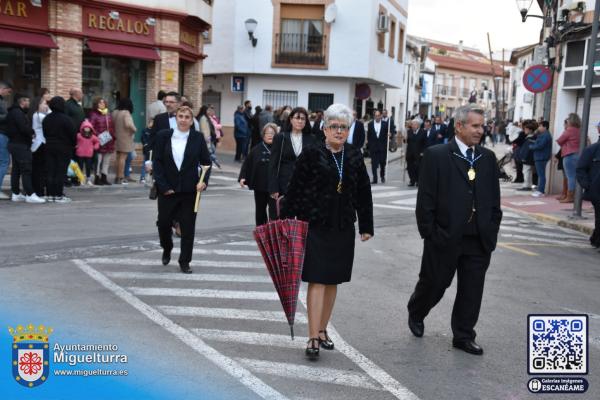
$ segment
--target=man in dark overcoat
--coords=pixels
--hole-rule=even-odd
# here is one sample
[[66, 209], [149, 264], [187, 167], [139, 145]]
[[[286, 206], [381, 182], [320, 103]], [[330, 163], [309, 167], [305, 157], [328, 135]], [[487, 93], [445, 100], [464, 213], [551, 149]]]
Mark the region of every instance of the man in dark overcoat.
[[419, 164], [423, 155], [423, 153], [426, 147], [426, 142], [427, 138], [425, 129], [420, 128], [421, 120], [415, 119], [410, 122], [410, 128], [407, 133], [406, 142], [407, 142], [406, 155], [407, 172], [408, 172], [410, 182], [408, 186], [415, 186], [418, 180]]
[[499, 172], [494, 153], [478, 145], [483, 132], [484, 120], [484, 110], [472, 103], [456, 109], [456, 137], [448, 143], [426, 149], [420, 168], [416, 213], [418, 229], [424, 241], [424, 247], [419, 279], [408, 304], [408, 325], [414, 336], [421, 337], [424, 332], [424, 319], [430, 311], [441, 299], [457, 273], [457, 292], [451, 319], [453, 335], [453, 346], [471, 354], [482, 355], [484, 350], [475, 342], [476, 333], [474, 329], [479, 315], [483, 292], [485, 275], [490, 262], [492, 252], [495, 248], [502, 215], [500, 200]]
[[385, 183], [385, 176], [387, 160], [388, 138], [388, 129], [387, 122], [383, 121], [381, 111], [375, 109], [374, 120], [368, 123], [367, 138], [367, 145], [371, 159], [372, 165], [372, 183], [376, 184], [378, 180], [377, 173], [379, 168], [380, 170], [381, 183]]

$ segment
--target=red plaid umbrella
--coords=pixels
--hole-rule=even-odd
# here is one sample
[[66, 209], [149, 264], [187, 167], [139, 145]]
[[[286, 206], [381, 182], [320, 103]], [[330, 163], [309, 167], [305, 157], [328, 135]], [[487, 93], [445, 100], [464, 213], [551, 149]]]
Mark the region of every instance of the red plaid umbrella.
[[274, 220], [255, 228], [254, 236], [280, 299], [290, 327], [292, 340], [294, 336], [293, 326], [296, 311], [305, 252], [306, 237], [308, 232], [308, 222], [293, 219]]

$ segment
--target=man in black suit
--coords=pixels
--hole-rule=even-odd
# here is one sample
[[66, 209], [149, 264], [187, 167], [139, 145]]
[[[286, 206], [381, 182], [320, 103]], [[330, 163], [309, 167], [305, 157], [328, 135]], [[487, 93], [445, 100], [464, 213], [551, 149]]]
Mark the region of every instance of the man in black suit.
[[418, 282], [408, 304], [408, 325], [414, 336], [421, 337], [424, 332], [424, 319], [432, 308], [438, 303], [451, 283], [456, 270], [458, 276], [457, 291], [451, 321], [453, 336], [453, 346], [469, 353], [479, 355], [483, 354], [483, 350], [475, 341], [476, 334], [474, 329], [479, 315], [486, 271], [489, 265], [492, 251], [496, 248], [497, 237], [502, 217], [500, 202], [499, 172], [494, 153], [478, 145], [483, 132], [484, 111], [474, 103], [456, 109], [455, 139], [449, 143], [428, 148], [421, 163], [416, 213], [418, 229], [424, 241], [421, 269]]
[[357, 120], [357, 112], [353, 110], [353, 121], [349, 129], [349, 136], [346, 142], [352, 145], [356, 148], [360, 150], [364, 146], [365, 140], [365, 132], [364, 125], [361, 120]]
[[436, 116], [432, 127], [434, 132], [435, 132], [436, 144], [440, 144], [446, 142], [447, 142], [448, 137], [447, 132], [447, 126], [442, 122], [442, 118], [440, 116]]
[[156, 136], [154, 160], [154, 177], [158, 192], [158, 220], [157, 224], [161, 247], [163, 248], [162, 263], [166, 266], [170, 261], [170, 257], [173, 246], [171, 226], [174, 219], [179, 221], [181, 232], [181, 252], [179, 258], [179, 265], [183, 273], [191, 273], [190, 265], [194, 241], [196, 214], [194, 210], [196, 192], [206, 190], [208, 176], [203, 184], [199, 182], [199, 166], [204, 165], [211, 165], [210, 155], [203, 135], [192, 128], [193, 124], [193, 111], [188, 106], [181, 106], [176, 113], [176, 128], [159, 131]]
[[390, 135], [390, 137], [392, 137], [396, 135], [396, 126], [393, 117], [389, 117], [387, 109], [384, 109], [382, 113], [382, 120], [387, 123], [388, 123], [388, 131]]
[[419, 168], [419, 164], [426, 146], [427, 133], [425, 129], [421, 128], [421, 119], [413, 119], [410, 123], [411, 127], [407, 133], [406, 144], [407, 142], [406, 157], [407, 169], [410, 181], [408, 186], [415, 186], [418, 179]]
[[181, 96], [176, 92], [168, 92], [163, 99], [167, 111], [163, 113], [157, 114], [154, 118], [153, 124], [148, 137], [148, 148], [155, 151], [154, 146], [156, 135], [159, 131], [177, 128], [176, 127], [176, 122], [175, 113], [181, 103]]
[[377, 173], [379, 167], [380, 169], [381, 182], [385, 184], [385, 171], [387, 160], [388, 138], [388, 126], [386, 122], [382, 120], [382, 115], [380, 111], [376, 109], [374, 119], [368, 125], [368, 129], [367, 136], [368, 144], [367, 144], [372, 163], [372, 183], [377, 185]]

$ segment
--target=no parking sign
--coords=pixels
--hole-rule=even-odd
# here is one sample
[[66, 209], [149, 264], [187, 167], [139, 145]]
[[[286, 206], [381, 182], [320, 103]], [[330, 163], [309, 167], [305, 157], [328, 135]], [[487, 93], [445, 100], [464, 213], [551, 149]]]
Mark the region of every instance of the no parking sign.
[[552, 73], [551, 69], [543, 65], [534, 65], [529, 68], [524, 72], [523, 79], [523, 84], [527, 90], [533, 93], [539, 93], [543, 92], [547, 90], [551, 87], [552, 83]]

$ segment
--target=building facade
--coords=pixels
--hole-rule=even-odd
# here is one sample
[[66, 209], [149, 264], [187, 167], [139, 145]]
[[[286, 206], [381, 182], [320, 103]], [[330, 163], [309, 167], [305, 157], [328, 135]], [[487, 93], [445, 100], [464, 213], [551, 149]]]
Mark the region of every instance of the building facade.
[[423, 38], [414, 37], [415, 42], [420, 43], [425, 47], [421, 72], [421, 78], [422, 90], [420, 111], [422, 115], [433, 115], [445, 117], [451, 117], [457, 108], [470, 102], [475, 102], [485, 109], [487, 118], [495, 118], [496, 94], [496, 88], [498, 88], [498, 101], [502, 103], [502, 85], [504, 85], [504, 96], [507, 97], [509, 88], [508, 79], [508, 72], [504, 69], [503, 62], [494, 60], [494, 66], [479, 50], [463, 46], [462, 42], [457, 45]]
[[[207, 56], [204, 66], [205, 103], [215, 106], [224, 126], [227, 142], [233, 123], [233, 114], [237, 106], [247, 99], [255, 105], [271, 105], [275, 109], [286, 105], [307, 107], [311, 111], [327, 108], [331, 103], [342, 103], [354, 108], [361, 115], [372, 113], [375, 108], [386, 107], [397, 116], [400, 112], [400, 103], [406, 102], [402, 97], [403, 67], [408, 0], [252, 0], [244, 1], [222, 0], [214, 3], [213, 28], [220, 34], [212, 36], [203, 49]], [[253, 36], [256, 40], [255, 44], [250, 40], [246, 25], [247, 20], [255, 20]]]
[[134, 120], [140, 129], [146, 125], [145, 106], [154, 100], [159, 89], [185, 92], [194, 104], [200, 104], [202, 95], [203, 33], [209, 29], [212, 18], [212, 1], [172, 0], [168, 2], [161, 0], [96, 1], [90, 0], [43, 0], [39, 1], [5, 0], [0, 3], [0, 79], [13, 82], [14, 91], [36, 96], [41, 88], [48, 88], [51, 94], [67, 97], [71, 88], [83, 88], [83, 108], [90, 108], [93, 97], [104, 97], [112, 110], [121, 97], [130, 97], [134, 104]]

